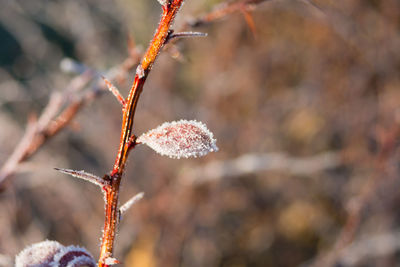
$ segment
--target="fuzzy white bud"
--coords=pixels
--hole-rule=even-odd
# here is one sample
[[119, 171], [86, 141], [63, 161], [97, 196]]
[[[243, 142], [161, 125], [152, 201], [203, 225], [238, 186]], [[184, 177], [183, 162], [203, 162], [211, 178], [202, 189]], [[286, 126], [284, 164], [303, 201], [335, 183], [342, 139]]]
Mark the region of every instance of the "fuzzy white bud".
[[63, 247], [59, 242], [53, 241], [45, 240], [47, 241], [40, 242], [27, 247], [16, 256], [15, 267], [40, 266], [50, 266], [50, 264], [53, 260], [54, 255]]
[[81, 267], [85, 266], [90, 267], [95, 267], [96, 263], [90, 253], [83, 248], [75, 246], [70, 246], [66, 247], [55, 241], [46, 240], [42, 242], [34, 244], [26, 248], [22, 251], [16, 256], [15, 267], [55, 267], [53, 266], [62, 267]]

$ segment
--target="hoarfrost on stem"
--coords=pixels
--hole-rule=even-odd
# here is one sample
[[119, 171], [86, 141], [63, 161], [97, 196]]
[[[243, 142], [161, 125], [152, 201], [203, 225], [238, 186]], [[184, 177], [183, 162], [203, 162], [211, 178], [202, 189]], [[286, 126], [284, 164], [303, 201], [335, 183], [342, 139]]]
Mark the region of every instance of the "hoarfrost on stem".
[[137, 139], [137, 143], [142, 143], [147, 145], [158, 153], [173, 158], [184, 158], [204, 156], [210, 152], [218, 151], [218, 147], [216, 145], [216, 141], [213, 137], [213, 135], [207, 128], [205, 124], [194, 120], [179, 120], [181, 121], [167, 122], [152, 130], [142, 135]]

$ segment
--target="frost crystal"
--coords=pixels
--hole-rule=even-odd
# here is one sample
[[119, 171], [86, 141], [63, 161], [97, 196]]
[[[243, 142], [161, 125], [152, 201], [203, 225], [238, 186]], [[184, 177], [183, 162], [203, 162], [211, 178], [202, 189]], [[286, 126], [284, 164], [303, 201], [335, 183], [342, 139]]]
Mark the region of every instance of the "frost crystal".
[[218, 151], [216, 144], [216, 140], [214, 139], [212, 134], [203, 123], [192, 120], [189, 121], [185, 120], [179, 120], [181, 121], [167, 122], [156, 128], [140, 136], [137, 140], [138, 143], [144, 143], [161, 155], [165, 155], [176, 159], [183, 158], [203, 156], [210, 152]]

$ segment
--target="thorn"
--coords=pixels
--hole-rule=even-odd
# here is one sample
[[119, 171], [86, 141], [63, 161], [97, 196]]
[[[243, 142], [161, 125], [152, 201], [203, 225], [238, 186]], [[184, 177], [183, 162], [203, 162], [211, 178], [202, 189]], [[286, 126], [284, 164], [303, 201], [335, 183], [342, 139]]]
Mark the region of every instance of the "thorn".
[[257, 39], [257, 31], [256, 29], [254, 20], [251, 13], [247, 10], [245, 8], [241, 8], [240, 10], [242, 13], [248, 26], [251, 31], [253, 35], [254, 39]]
[[119, 208], [119, 216], [121, 220], [122, 215], [134, 204], [143, 198], [144, 194], [145, 193], [141, 192], [137, 194], [130, 199], [124, 204]]
[[182, 32], [174, 33], [172, 30], [168, 35], [165, 43], [166, 43], [175, 38], [186, 38], [201, 37], [205, 37], [209, 34], [206, 33], [200, 32]]
[[109, 81], [105, 78], [106, 77], [101, 76], [108, 88], [117, 99], [123, 107], [124, 105], [125, 107], [125, 101], [124, 99], [117, 88]]
[[71, 176], [88, 181], [92, 183], [101, 187], [104, 185], [103, 179], [97, 176], [86, 172], [82, 170], [80, 171], [73, 170], [69, 169], [55, 168], [54, 169], [65, 174], [71, 175]]

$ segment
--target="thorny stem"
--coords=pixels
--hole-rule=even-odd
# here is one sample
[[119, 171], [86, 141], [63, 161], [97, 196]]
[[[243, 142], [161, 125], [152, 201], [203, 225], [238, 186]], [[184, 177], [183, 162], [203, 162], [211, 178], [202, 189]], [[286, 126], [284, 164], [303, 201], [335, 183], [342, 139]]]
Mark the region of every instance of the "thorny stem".
[[135, 112], [139, 97], [152, 66], [158, 54], [165, 43], [168, 36], [169, 30], [175, 16], [182, 4], [184, 0], [170, 0], [167, 4], [162, 6], [163, 12], [156, 32], [152, 40], [137, 69], [133, 84], [130, 91], [129, 95], [125, 101], [125, 105], [123, 109], [122, 125], [119, 149], [116, 158], [113, 169], [110, 175], [104, 176], [105, 184], [103, 188], [106, 203], [105, 210], [105, 222], [98, 266], [103, 267], [109, 266], [104, 262], [108, 257], [112, 257], [118, 219], [118, 205], [119, 187], [128, 155], [132, 147], [132, 134]]
[[[38, 122], [33, 122], [27, 128], [26, 133], [13, 153], [0, 169], [0, 191], [4, 189], [8, 180], [15, 172], [19, 164], [28, 159], [48, 140], [52, 138], [57, 133], [66, 127], [85, 103], [89, 102], [93, 98], [100, 95], [95, 87], [78, 100], [73, 103], [69, 103], [67, 108], [54, 120], [49, 121], [48, 124], [43, 127], [41, 131], [36, 130]], [[208, 23], [238, 11], [243, 11], [247, 12], [252, 10], [254, 5], [263, 3], [268, 0], [241, 0], [227, 4], [222, 4], [209, 13], [202, 16], [185, 24], [183, 28], [194, 27]], [[90, 71], [86, 71], [71, 81], [66, 91], [70, 92], [79, 90], [85, 87], [86, 83], [94, 78], [95, 73]], [[120, 67], [120, 73], [114, 79], [120, 78], [128, 71], [132, 69], [135, 64], [139, 61], [140, 57], [137, 51], [133, 49], [134, 45], [132, 41], [130, 43], [130, 57], [124, 61]], [[47, 105], [53, 105], [52, 100]], [[59, 106], [56, 113], [62, 108]], [[168, 40], [170, 45], [172, 40]], [[57, 117], [54, 113], [52, 117]], [[51, 129], [49, 132], [46, 128]]]
[[[118, 194], [120, 181], [129, 151], [136, 145], [135, 136], [132, 135], [133, 117], [137, 102], [144, 83], [158, 53], [168, 38], [168, 32], [173, 19], [183, 2], [183, 0], [170, 0], [167, 6], [163, 6], [163, 14], [156, 33], [148, 49], [145, 54], [136, 74], [134, 83], [131, 89], [129, 97], [125, 100], [123, 112], [123, 124], [121, 134], [121, 140], [115, 164], [111, 175], [107, 175], [103, 177], [104, 183], [103, 189], [105, 193], [106, 205], [106, 220], [104, 228], [99, 265], [104, 267], [109, 266], [102, 262], [112, 254], [115, 235], [116, 221], [118, 214]], [[9, 159], [0, 169], [0, 191], [4, 185], [6, 181], [15, 171], [19, 163], [27, 159], [39, 149], [43, 144], [66, 126], [74, 118], [76, 114], [84, 104], [96, 96], [99, 95], [96, 90], [91, 90], [77, 101], [70, 103], [67, 108], [63, 109], [62, 113], [43, 127], [42, 131], [37, 132], [37, 122], [32, 122], [28, 128], [22, 140]], [[239, 10], [241, 7], [250, 10], [253, 5], [261, 3], [268, 0], [240, 0], [227, 5], [223, 5], [207, 14], [195, 20], [190, 23], [186, 23], [184, 28], [190, 26], [194, 27], [208, 23]], [[93, 79], [94, 72], [85, 72], [76, 78], [70, 83], [69, 87], [76, 91], [84, 87], [88, 80]], [[124, 73], [132, 68], [136, 63], [139, 56], [136, 52], [132, 52], [130, 57], [120, 66]]]

